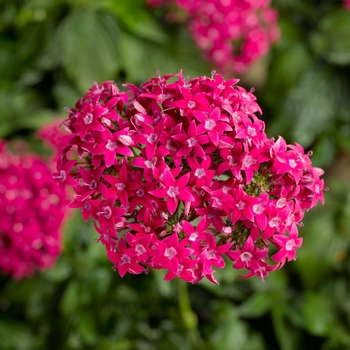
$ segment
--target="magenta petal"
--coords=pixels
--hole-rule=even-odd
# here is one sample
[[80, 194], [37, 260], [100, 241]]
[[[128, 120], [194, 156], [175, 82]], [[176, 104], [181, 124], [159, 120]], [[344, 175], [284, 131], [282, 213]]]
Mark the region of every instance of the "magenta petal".
[[115, 152], [106, 151], [105, 156], [104, 158], [105, 162], [107, 168], [111, 167], [114, 163], [116, 159], [116, 155]]
[[219, 143], [219, 135], [217, 131], [216, 130], [212, 130], [208, 132], [209, 139], [210, 139], [215, 146], [217, 146]]
[[186, 186], [188, 182], [190, 177], [190, 173], [188, 173], [186, 174], [181, 177], [176, 181], [176, 185], [181, 189], [185, 187]]
[[286, 250], [283, 247], [281, 250], [276, 253], [277, 254], [272, 255], [271, 259], [277, 262], [279, 262], [283, 261], [287, 254]]
[[217, 246], [216, 250], [217, 254], [220, 254], [221, 255], [225, 253], [231, 248], [232, 244], [233, 243], [225, 243], [227, 244], [222, 244], [224, 245]]
[[225, 263], [224, 259], [220, 256], [217, 256], [217, 259], [213, 259], [213, 265], [220, 269], [225, 267]]
[[165, 186], [169, 188], [170, 186], [174, 186], [175, 182], [174, 178], [171, 172], [167, 170], [164, 173], [163, 178], [163, 182]]
[[133, 274], [139, 274], [145, 271], [144, 267], [143, 267], [136, 263], [132, 263], [129, 267], [129, 272]]
[[118, 271], [120, 276], [123, 277], [124, 277], [129, 268], [128, 265], [122, 265], [118, 266]]
[[170, 260], [169, 261], [169, 265], [170, 271], [174, 273], [175, 274], [179, 273], [178, 272], [178, 259], [175, 257], [174, 257]]
[[159, 189], [155, 189], [149, 192], [152, 195], [159, 198], [163, 198], [167, 197], [167, 189], [165, 188], [157, 188]]
[[202, 276], [205, 276], [211, 273], [212, 273], [212, 264], [211, 260], [209, 260], [205, 259], [203, 265]]
[[116, 150], [117, 153], [121, 155], [129, 156], [133, 157], [134, 155], [134, 154], [131, 149], [126, 146], [118, 145], [117, 149]]
[[237, 260], [233, 266], [236, 269], [242, 269], [246, 267], [246, 262], [245, 262], [240, 259], [238, 260]]
[[172, 197], [168, 197], [167, 202], [166, 200], [167, 204], [167, 207], [170, 213], [173, 214], [176, 210], [178, 205], [178, 201], [174, 200]]
[[288, 261], [294, 260], [296, 257], [296, 251], [293, 249], [292, 251], [288, 251], [287, 254]]
[[195, 199], [192, 194], [185, 189], [184, 189], [178, 194], [178, 198], [183, 201], [187, 201], [191, 202], [195, 200]]
[[254, 243], [251, 237], [249, 236], [247, 240], [243, 246], [242, 248], [242, 252], [253, 252], [254, 250]]
[[215, 107], [210, 114], [210, 118], [215, 120], [215, 121], [219, 119], [221, 114], [220, 108], [219, 107]]
[[172, 103], [172, 107], [183, 108], [183, 109], [187, 108], [187, 102], [184, 100], [179, 100], [177, 101], [176, 101]]
[[240, 258], [241, 252], [239, 251], [234, 250], [230, 250], [226, 252], [226, 254], [230, 259], [234, 261]]
[[172, 280], [178, 276], [169, 270], [165, 276], [164, 279], [165, 281], [169, 281]]

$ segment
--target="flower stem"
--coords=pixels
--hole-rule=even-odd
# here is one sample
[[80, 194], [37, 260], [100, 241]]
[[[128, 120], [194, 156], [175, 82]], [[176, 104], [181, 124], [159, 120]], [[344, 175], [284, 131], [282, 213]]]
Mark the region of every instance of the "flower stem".
[[187, 332], [188, 337], [190, 341], [191, 345], [197, 348], [203, 343], [201, 336], [198, 329], [198, 320], [197, 316], [193, 310], [192, 310], [190, 301], [189, 296], [187, 283], [181, 279], [177, 279], [178, 285], [178, 299], [179, 309], [184, 326]]

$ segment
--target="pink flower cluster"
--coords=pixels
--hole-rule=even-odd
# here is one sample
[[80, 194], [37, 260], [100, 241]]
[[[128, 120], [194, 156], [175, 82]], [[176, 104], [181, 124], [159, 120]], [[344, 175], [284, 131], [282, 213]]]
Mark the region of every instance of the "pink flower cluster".
[[[70, 145], [59, 160], [56, 177], [62, 185], [74, 186], [75, 199], [71, 206], [80, 209], [85, 220], [92, 218], [101, 241], [105, 246], [108, 257], [122, 277], [127, 272], [134, 274], [145, 272], [150, 268], [167, 270], [166, 281], [178, 277], [193, 284], [205, 277], [216, 284], [213, 267], [224, 268], [224, 255], [233, 260], [233, 268], [249, 270], [243, 277], [258, 276], [262, 277], [296, 258], [296, 250], [302, 245], [302, 238], [298, 238], [298, 228], [305, 212], [316, 205], [319, 200], [323, 203], [324, 182], [320, 178], [322, 170], [311, 166], [310, 158], [299, 144], [288, 145], [281, 136], [275, 141], [266, 137], [264, 122], [255, 115], [262, 112], [252, 92], [237, 85], [238, 80], [234, 79], [225, 81], [221, 75], [213, 73], [211, 78], [203, 76], [190, 80], [180, 74], [160, 76], [151, 79], [139, 87], [127, 83], [128, 92], [123, 92], [111, 81], [95, 84], [70, 112], [66, 125], [73, 132]], [[77, 159], [68, 159], [71, 148], [77, 151]]]
[[61, 238], [59, 230], [62, 224], [65, 215], [67, 202], [63, 197], [52, 177], [52, 173], [46, 163], [37, 156], [32, 154], [18, 155], [9, 151], [3, 142], [0, 146], [0, 266], [0, 272], [10, 275], [14, 280], [31, 276], [36, 269], [42, 270], [53, 265], [61, 252]]
[[[149, 1], [150, 6], [172, 5], [183, 10], [188, 18], [188, 24], [193, 37], [197, 45], [202, 51], [207, 59], [213, 63], [218, 70], [224, 73], [242, 73], [248, 68], [250, 64], [268, 53], [272, 44], [279, 39], [279, 28], [277, 22], [278, 14], [276, 10], [270, 8], [270, 0], [194, 0], [190, 1], [186, 0], [156, 1]], [[176, 10], [171, 10], [175, 19], [182, 17], [176, 14]]]

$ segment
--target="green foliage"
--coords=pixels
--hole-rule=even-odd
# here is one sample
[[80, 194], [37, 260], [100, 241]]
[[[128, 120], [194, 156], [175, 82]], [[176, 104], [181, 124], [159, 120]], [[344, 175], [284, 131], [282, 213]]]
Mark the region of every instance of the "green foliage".
[[[0, 275], [0, 349], [11, 350], [51, 349], [144, 350], [164, 349], [205, 350], [265, 350], [269, 349], [296, 350], [341, 350], [350, 348], [350, 283], [348, 277], [350, 273], [350, 157], [350, 13], [341, 9], [341, 1], [275, 0], [274, 5], [280, 12], [281, 39], [269, 55], [265, 84], [259, 88], [256, 79], [258, 100], [262, 107], [269, 136], [281, 135], [314, 151], [313, 164], [326, 168], [326, 183], [330, 190], [327, 194], [325, 204], [306, 214], [300, 233], [304, 240], [296, 261], [269, 275], [263, 284], [258, 278], [247, 280], [238, 277], [245, 272], [226, 267], [216, 273], [220, 286], [203, 281], [193, 287], [177, 281], [163, 282], [164, 272], [152, 271], [147, 275], [128, 275], [122, 279], [112, 269], [101, 244], [93, 242], [98, 236], [91, 223], [86, 223], [76, 214], [68, 222], [64, 230], [64, 250], [55, 267], [28, 279], [16, 282]], [[185, 26], [166, 22], [161, 11], [155, 12], [148, 8], [144, 0], [5, 0], [0, 3], [0, 138], [25, 138], [35, 150], [41, 151], [31, 136], [49, 120], [62, 115], [64, 106], [71, 107], [94, 81], [115, 80], [120, 88], [124, 82], [137, 84], [155, 76], [158, 69], [163, 73], [175, 73], [182, 69], [188, 76], [209, 75], [212, 68], [203, 61]]]

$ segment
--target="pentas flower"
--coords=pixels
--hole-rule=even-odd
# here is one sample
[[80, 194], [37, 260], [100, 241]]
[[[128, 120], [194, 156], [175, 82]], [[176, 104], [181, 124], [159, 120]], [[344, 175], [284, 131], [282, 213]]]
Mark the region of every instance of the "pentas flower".
[[[189, 80], [181, 73], [154, 77], [140, 86], [125, 84], [127, 91], [123, 92], [111, 81], [94, 85], [86, 95], [81, 98], [64, 123], [71, 132], [70, 146], [63, 149], [54, 178], [62, 186], [72, 187], [75, 194], [71, 207], [79, 208], [85, 220], [92, 218], [101, 243], [105, 246], [108, 257], [121, 276], [146, 272], [150, 269], [162, 269], [166, 271], [165, 280], [180, 278], [193, 284], [205, 278], [216, 284], [215, 270], [225, 267], [224, 255], [233, 261], [233, 268], [248, 270], [242, 277], [258, 276], [262, 279], [294, 258], [303, 241], [297, 231], [305, 212], [324, 200], [323, 170], [311, 166], [310, 155], [299, 144], [288, 145], [282, 137], [275, 140], [266, 136], [264, 122], [256, 116], [261, 111], [252, 90], [248, 91], [237, 85], [238, 79], [227, 80], [213, 72], [211, 77], [202, 76]], [[86, 114], [86, 109], [104, 129], [95, 126], [84, 130], [82, 139], [80, 116]]]
[[[255, 61], [267, 54], [272, 44], [279, 39], [279, 30], [277, 22], [278, 12], [270, 7], [270, 0], [247, 0], [195, 0], [191, 1], [185, 0], [156, 1], [148, 0], [149, 6], [167, 6], [167, 19], [175, 21], [187, 21], [189, 29], [196, 44], [202, 50], [204, 57], [214, 64], [219, 71], [226, 73], [242, 73]], [[176, 103], [184, 108], [188, 108], [187, 103], [194, 102], [194, 98], [190, 99], [187, 98]], [[225, 89], [225, 85], [219, 85], [221, 89]], [[192, 111], [186, 111], [190, 115]], [[346, 1], [343, 6], [347, 7]]]
[[15, 279], [19, 279], [32, 276], [36, 270], [43, 270], [54, 265], [61, 252], [62, 246], [61, 231], [64, 219], [67, 213], [65, 196], [59, 189], [52, 176], [50, 165], [36, 155], [27, 153], [20, 154], [11, 152], [5, 143], [0, 143], [0, 150], [0, 272], [8, 275]]

